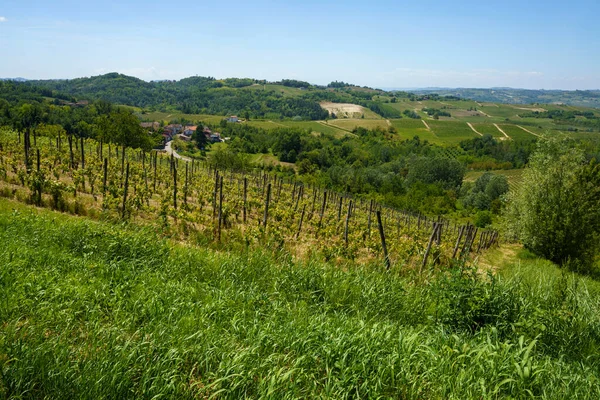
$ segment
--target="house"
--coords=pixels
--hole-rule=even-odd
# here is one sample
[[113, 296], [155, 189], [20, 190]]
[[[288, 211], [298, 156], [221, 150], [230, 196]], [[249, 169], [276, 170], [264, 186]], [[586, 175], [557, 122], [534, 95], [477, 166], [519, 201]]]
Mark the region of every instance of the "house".
[[183, 130], [183, 126], [180, 124], [170, 124], [166, 126], [165, 125], [165, 129], [170, 131], [172, 136], [174, 136], [182, 132]]
[[187, 126], [184, 128], [183, 135], [187, 137], [191, 137], [196, 131], [197, 130], [197, 126]]
[[207, 139], [209, 141], [213, 143], [222, 142], [221, 136], [220, 133], [216, 132], [208, 134]]
[[173, 138], [173, 136], [169, 130], [164, 130], [162, 134], [164, 142], [166, 143], [172, 140]]
[[235, 123], [240, 122], [240, 121], [237, 116], [230, 116], [227, 120], [227, 122]]

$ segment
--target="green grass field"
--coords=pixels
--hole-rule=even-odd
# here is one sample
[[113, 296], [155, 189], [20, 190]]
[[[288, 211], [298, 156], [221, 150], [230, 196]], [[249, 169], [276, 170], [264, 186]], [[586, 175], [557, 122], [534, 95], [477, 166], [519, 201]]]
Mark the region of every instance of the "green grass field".
[[312, 261], [298, 262], [278, 251], [230, 253], [191, 247], [164, 239], [149, 229], [100, 223], [0, 200], [1, 275], [0, 330], [0, 357], [3, 362], [0, 395], [6, 398], [225, 398], [403, 398], [407, 399], [554, 398], [597, 399], [600, 395], [600, 318], [596, 309], [600, 300], [597, 281], [566, 275], [552, 265], [523, 254], [523, 258], [507, 262], [507, 254], [521, 254], [513, 247], [502, 247], [489, 257], [501, 271], [493, 282], [460, 269], [454, 273], [429, 275], [425, 283], [397, 268], [392, 271], [351, 264], [341, 267]]

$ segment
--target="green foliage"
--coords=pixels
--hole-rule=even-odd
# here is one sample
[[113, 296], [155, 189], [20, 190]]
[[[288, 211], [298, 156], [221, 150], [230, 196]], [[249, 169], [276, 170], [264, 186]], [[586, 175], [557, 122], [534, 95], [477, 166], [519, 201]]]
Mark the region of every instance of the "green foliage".
[[235, 151], [228, 148], [220, 147], [210, 152], [208, 159], [209, 163], [213, 168], [221, 170], [245, 171], [250, 168], [250, 163], [247, 155]]
[[486, 210], [482, 211], [478, 211], [474, 219], [474, 225], [480, 228], [484, 228], [492, 224], [493, 218], [492, 213], [489, 211]]
[[597, 312], [598, 293], [577, 284], [581, 278], [550, 279], [537, 273], [531, 278], [480, 277], [475, 270], [458, 266], [443, 274], [430, 275], [427, 282], [414, 281], [413, 276], [350, 264], [339, 266], [311, 261], [300, 263], [281, 251], [219, 252], [173, 243], [147, 228], [94, 223], [54, 213], [33, 211], [4, 200], [0, 201], [0, 239], [4, 245], [0, 257], [0, 318], [0, 352], [5, 358], [0, 388], [2, 398], [225, 398], [458, 398], [463, 399], [536, 397], [597, 399], [600, 395], [600, 319]]
[[464, 206], [468, 208], [475, 208], [481, 210], [490, 210], [499, 211], [498, 207], [494, 207], [498, 202], [501, 196], [508, 192], [509, 188], [507, 176], [495, 174], [490, 172], [486, 172], [478, 178], [472, 186], [464, 184], [462, 189], [464, 193], [461, 199]]
[[429, 184], [438, 184], [447, 189], [460, 187], [465, 172], [465, 168], [461, 163], [456, 160], [445, 158], [418, 158], [410, 162], [407, 180], [408, 184], [410, 185], [417, 181]]
[[585, 159], [583, 151], [573, 147], [572, 143], [555, 140], [547, 140], [540, 143], [523, 175], [523, 180], [517, 192], [513, 194], [509, 214], [514, 230], [525, 246], [533, 252], [561, 265], [567, 264], [587, 270], [591, 268], [599, 247], [598, 235], [600, 231], [600, 167], [594, 162], [588, 163]]

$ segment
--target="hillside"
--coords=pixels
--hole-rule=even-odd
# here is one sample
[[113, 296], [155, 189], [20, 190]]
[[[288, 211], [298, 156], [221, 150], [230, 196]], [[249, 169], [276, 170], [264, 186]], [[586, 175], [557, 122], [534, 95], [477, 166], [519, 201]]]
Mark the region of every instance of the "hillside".
[[419, 94], [438, 94], [442, 96], [455, 96], [476, 101], [483, 102], [514, 104], [531, 104], [535, 103], [546, 104], [562, 104], [574, 106], [600, 108], [600, 90], [577, 90], [573, 91], [557, 90], [536, 90], [505, 88], [494, 88], [486, 89], [468, 88], [444, 89], [433, 88], [431, 89], [422, 89], [410, 91]]
[[[457, 268], [453, 274], [430, 274], [427, 281], [415, 285], [415, 276], [397, 268], [391, 274], [375, 267], [346, 264], [341, 268], [328, 263], [292, 261], [285, 252], [269, 251], [223, 253], [181, 245], [138, 227], [96, 223], [54, 212], [42, 211], [0, 199], [2, 285], [0, 357], [4, 360], [0, 390], [2, 397], [62, 398], [66, 393], [81, 399], [114, 398], [260, 398], [285, 393], [285, 398], [332, 398], [359, 397], [444, 398], [521, 397], [525, 393], [543, 398], [571, 398], [594, 399], [600, 397], [598, 283], [580, 277], [564, 277], [551, 265], [526, 257], [518, 268], [507, 265], [492, 281], [480, 280], [466, 268]], [[535, 271], [542, 267], [548, 271], [543, 277]]]
[[[113, 103], [160, 110], [177, 110], [187, 113], [227, 115], [244, 115], [255, 118], [278, 117], [288, 118], [297, 117], [308, 120], [326, 119], [328, 112], [319, 106], [319, 100], [330, 98], [338, 98], [335, 94], [336, 89], [328, 89], [311, 85], [305, 82], [290, 80], [272, 83], [250, 79], [231, 78], [220, 80], [208, 77], [191, 77], [175, 81], [160, 81], [146, 82], [136, 78], [116, 73], [110, 73], [105, 75], [67, 80], [45, 80], [29, 81], [24, 84], [42, 88], [46, 90], [63, 92], [80, 99], [95, 100], [103, 100]], [[360, 88], [354, 89], [350, 88], [345, 91], [345, 98], [362, 101], [373, 96]]]

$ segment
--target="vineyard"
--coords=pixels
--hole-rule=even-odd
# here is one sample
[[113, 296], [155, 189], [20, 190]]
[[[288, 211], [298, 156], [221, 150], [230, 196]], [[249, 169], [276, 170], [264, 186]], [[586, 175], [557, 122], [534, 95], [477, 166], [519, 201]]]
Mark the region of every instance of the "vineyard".
[[94, 218], [118, 221], [123, 220], [153, 227], [163, 235], [197, 244], [216, 244], [222, 247], [284, 249], [300, 259], [313, 257], [340, 263], [348, 260], [423, 271], [424, 267], [451, 265], [454, 259], [469, 259], [498, 242], [498, 233], [493, 231], [478, 231], [474, 226], [461, 226], [439, 217], [424, 216], [390, 208], [376, 202], [326, 190], [259, 171], [244, 173], [216, 170], [207, 162], [186, 162], [155, 151], [147, 152], [69, 136], [51, 137], [5, 130], [0, 133], [0, 155], [1, 195], [36, 205]]

